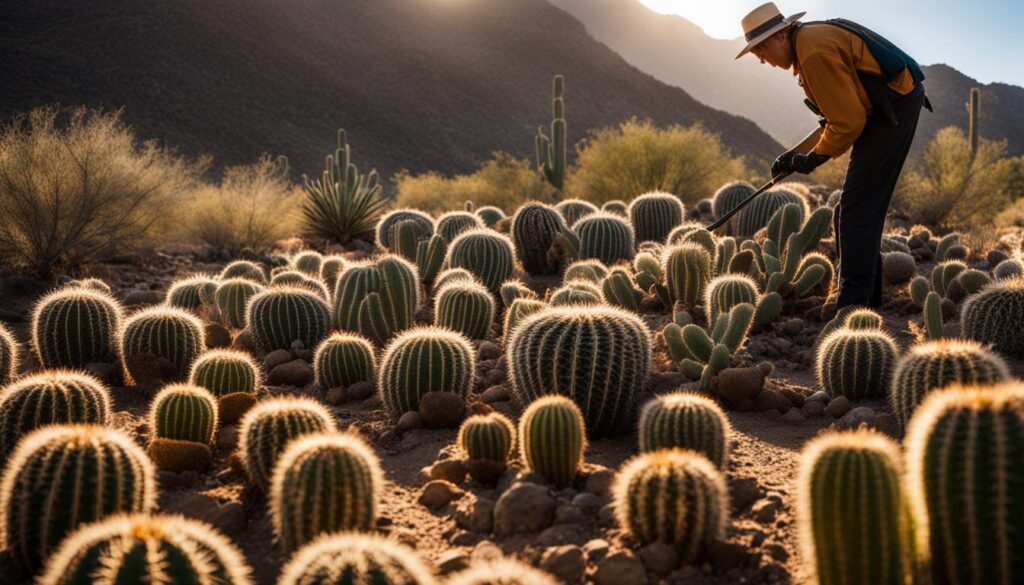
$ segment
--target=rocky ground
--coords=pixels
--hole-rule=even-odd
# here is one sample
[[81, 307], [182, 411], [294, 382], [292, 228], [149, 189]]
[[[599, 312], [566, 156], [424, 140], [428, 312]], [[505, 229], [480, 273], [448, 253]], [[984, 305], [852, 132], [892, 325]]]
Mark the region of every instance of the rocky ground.
[[[728, 411], [734, 432], [727, 476], [733, 510], [726, 540], [716, 543], [700, 563], [677, 569], [672, 549], [656, 545], [638, 549], [616, 526], [609, 501], [609, 485], [615, 469], [636, 452], [634, 436], [592, 441], [586, 453], [587, 468], [573, 487], [554, 492], [536, 475], [510, 466], [495, 487], [470, 481], [454, 447], [456, 430], [427, 430], [418, 416], [405, 416], [396, 427], [390, 424], [378, 398], [353, 392], [322, 395], [313, 387], [308, 348], [270, 354], [265, 362], [271, 384], [268, 394], [311, 395], [329, 404], [342, 428], [358, 431], [374, 445], [389, 481], [378, 526], [381, 531], [412, 545], [443, 574], [458, 570], [475, 558], [506, 553], [540, 566], [569, 583], [581, 583], [585, 578], [599, 584], [688, 583], [800, 583], [804, 574], [794, 515], [795, 480], [800, 448], [808, 439], [827, 427], [851, 427], [864, 423], [895, 434], [895, 423], [884, 401], [851, 404], [843, 398], [830, 401], [816, 389], [811, 357], [813, 343], [823, 324], [820, 297], [788, 304], [786, 313], [766, 331], [755, 333], [738, 357], [742, 365], [768, 361], [775, 366], [765, 389], [755, 396], [732, 397], [749, 412]], [[273, 584], [285, 559], [275, 546], [264, 495], [248, 485], [236, 457], [237, 427], [231, 424], [220, 429], [213, 469], [206, 474], [160, 472], [159, 510], [200, 518], [216, 526], [240, 546], [261, 585]], [[185, 248], [123, 258], [97, 268], [94, 275], [105, 279], [130, 308], [160, 302], [171, 279], [197, 272], [217, 272], [226, 260], [209, 250]], [[498, 339], [479, 343], [476, 411], [494, 409], [516, 417], [520, 407], [511, 400]], [[0, 319], [8, 323], [23, 342], [27, 340], [27, 314], [47, 286], [22, 276], [0, 280]], [[149, 397], [137, 387], [114, 387], [115, 425], [146, 445], [149, 433], [145, 420]], [[906, 307], [892, 289], [893, 299], [883, 311], [887, 329], [905, 349], [913, 340], [906, 322], [920, 319], [919, 310]], [[683, 383], [658, 343], [651, 392], [677, 390]], [[5, 554], [0, 554], [0, 574], [7, 583], [28, 583], [31, 579]], [[654, 331], [667, 320], [664, 310], [645, 315]], [[1009, 359], [1015, 376], [1024, 376], [1024, 362]], [[359, 258], [368, 250], [348, 250], [346, 255]], [[925, 262], [917, 268], [926, 275], [931, 266]], [[35, 368], [28, 356], [23, 368]], [[532, 282], [539, 288], [551, 283]]]

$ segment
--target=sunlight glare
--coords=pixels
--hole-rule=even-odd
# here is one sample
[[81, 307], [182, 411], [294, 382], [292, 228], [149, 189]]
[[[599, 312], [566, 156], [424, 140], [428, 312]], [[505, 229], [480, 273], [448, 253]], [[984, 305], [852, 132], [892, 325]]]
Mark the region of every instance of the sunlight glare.
[[752, 5], [750, 1], [720, 0], [712, 2], [689, 0], [638, 0], [652, 10], [661, 14], [678, 14], [700, 27], [711, 37], [721, 39], [731, 39], [741, 36], [740, 20], [756, 3]]

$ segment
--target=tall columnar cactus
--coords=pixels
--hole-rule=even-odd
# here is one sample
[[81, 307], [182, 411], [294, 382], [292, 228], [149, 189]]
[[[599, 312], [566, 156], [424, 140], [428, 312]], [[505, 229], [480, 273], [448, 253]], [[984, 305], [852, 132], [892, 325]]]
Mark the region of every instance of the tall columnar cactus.
[[654, 191], [642, 195], [634, 199], [630, 204], [628, 210], [630, 221], [635, 231], [636, 242], [654, 241], [659, 243], [664, 242], [673, 228], [682, 223], [684, 216], [684, 207], [679, 198], [669, 193], [658, 191]]
[[259, 367], [248, 353], [232, 350], [212, 350], [204, 353], [194, 362], [189, 377], [189, 383], [207, 389], [218, 401], [218, 419], [225, 424], [232, 424], [237, 422], [245, 412], [255, 404], [258, 392], [262, 385], [262, 373]]
[[447, 285], [437, 292], [435, 303], [434, 325], [461, 333], [470, 339], [486, 339], [495, 317], [495, 298], [482, 286], [469, 283], [455, 283]]
[[567, 128], [564, 99], [564, 76], [555, 74], [553, 82], [552, 119], [550, 126], [550, 137], [544, 133], [543, 126], [539, 127], [535, 140], [536, 159], [538, 168], [548, 182], [559, 191], [563, 189], [567, 165]]
[[569, 306], [599, 304], [602, 302], [602, 294], [598, 285], [586, 280], [574, 280], [565, 283], [562, 287], [550, 292], [550, 296], [548, 300], [549, 305], [553, 307], [558, 306]]
[[768, 226], [770, 220], [776, 212], [787, 204], [796, 204], [801, 212], [800, 219], [801, 223], [808, 214], [806, 201], [798, 194], [787, 189], [773, 188], [757, 197], [737, 214], [734, 227], [736, 237], [751, 238], [756, 232]]
[[75, 423], [105, 425], [109, 422], [111, 407], [109, 392], [99, 380], [85, 374], [63, 371], [46, 371], [24, 377], [0, 390], [0, 460], [6, 460], [21, 438], [37, 428], [53, 424], [71, 424]]
[[[724, 185], [716, 191], [712, 198], [712, 213], [715, 219], [719, 219], [738, 205], [750, 195], [755, 192], [756, 188], [748, 182], [742, 181], [728, 183]], [[732, 225], [736, 220], [732, 220], [725, 224], [726, 232], [731, 233], [734, 231]]]
[[1019, 382], [1008, 382], [996, 386], [970, 387], [955, 386], [929, 395], [912, 418], [906, 442], [907, 447], [908, 487], [919, 530], [919, 542], [929, 544], [932, 579], [937, 583], [963, 585], [981, 583], [1015, 583], [1024, 572], [1024, 534], [1017, 527], [1024, 525], [1024, 426], [1024, 386]]
[[693, 451], [672, 448], [654, 451], [636, 456], [624, 465], [617, 475], [613, 486], [614, 506], [619, 525], [642, 544], [664, 543], [674, 547], [682, 563], [691, 563], [715, 540], [722, 538], [729, 512], [728, 493], [723, 475], [706, 457]]
[[315, 348], [330, 332], [330, 310], [325, 300], [318, 295], [303, 288], [286, 287], [267, 289], [252, 297], [247, 308], [247, 328], [252, 334], [258, 348], [265, 353], [280, 349], [290, 349], [295, 341], [301, 342], [305, 348]]
[[521, 561], [505, 557], [503, 558], [475, 561], [465, 570], [455, 574], [447, 581], [445, 585], [558, 585], [559, 581], [549, 574]]
[[906, 428], [917, 407], [927, 394], [955, 383], [970, 385], [988, 385], [1011, 379], [1008, 368], [1002, 358], [973, 341], [959, 340], [944, 340], [914, 345], [897, 363], [889, 396], [893, 411], [901, 428]]
[[554, 205], [554, 209], [562, 215], [567, 226], [573, 227], [581, 219], [599, 211], [598, 207], [591, 203], [580, 199], [565, 199]]
[[195, 312], [199, 312], [213, 302], [213, 296], [218, 286], [218, 281], [209, 276], [201, 274], [173, 282], [167, 292], [166, 303], [171, 306]]
[[486, 227], [493, 229], [497, 223], [507, 217], [503, 210], [495, 206], [483, 206], [476, 209], [474, 213], [483, 221]]
[[505, 281], [510, 278], [514, 270], [515, 255], [512, 241], [506, 236], [489, 229], [479, 229], [461, 233], [449, 246], [445, 264], [450, 268], [464, 268], [480, 279], [493, 294], [497, 294]]
[[[413, 326], [415, 309], [420, 305], [420, 293], [419, 280], [415, 266], [396, 255], [386, 255], [377, 259], [375, 267], [380, 275], [380, 292], [370, 293], [359, 305], [357, 321], [360, 332], [379, 345], [384, 345], [397, 334]], [[342, 310], [336, 306], [334, 311], [338, 313]]]
[[961, 330], [964, 337], [988, 344], [993, 344], [996, 350], [1002, 353], [1019, 358], [1024, 357], [1024, 327], [1020, 327], [1024, 320], [1024, 278], [1019, 277], [1013, 279], [995, 281], [965, 301], [961, 313]]
[[705, 456], [720, 469], [725, 469], [728, 461], [730, 426], [722, 409], [712, 400], [702, 395], [690, 392], [677, 392], [656, 397], [647, 402], [641, 410], [639, 421], [639, 452], [648, 452], [675, 447], [695, 451]]
[[[395, 209], [383, 215], [376, 226], [376, 242], [378, 247], [392, 253], [400, 253], [398, 243], [398, 230], [396, 229], [401, 222], [410, 221], [414, 231], [414, 238], [410, 239], [410, 243], [405, 245], [403, 256], [410, 261], [415, 261], [416, 242], [427, 240], [434, 234], [435, 228], [434, 220], [430, 215], [415, 209]], [[408, 255], [410, 251], [410, 245], [412, 257]]]
[[19, 362], [19, 346], [14, 336], [4, 323], [0, 323], [0, 385], [7, 385], [16, 375]]
[[82, 368], [91, 362], [113, 361], [117, 351], [117, 336], [122, 320], [122, 311], [117, 301], [107, 294], [87, 289], [75, 288], [63, 288], [44, 296], [32, 311], [32, 347], [41, 365], [45, 368]]
[[466, 455], [468, 460], [485, 460], [504, 464], [508, 459], [515, 445], [516, 439], [516, 431], [511, 421], [497, 411], [482, 415], [475, 415], [468, 418], [461, 425], [458, 435], [458, 444]]
[[247, 279], [241, 278], [233, 278], [221, 281], [214, 294], [214, 304], [223, 323], [235, 329], [243, 329], [246, 325], [246, 312], [249, 299], [263, 290], [262, 286]]
[[971, 87], [969, 94], [969, 99], [967, 106], [969, 120], [968, 127], [969, 142], [971, 150], [972, 156], [976, 155], [978, 149], [980, 137], [980, 90], [976, 87]]
[[631, 261], [634, 255], [634, 236], [633, 229], [627, 221], [617, 216], [611, 214], [595, 212], [581, 219], [572, 225], [580, 240], [580, 257], [597, 259], [608, 265], [621, 261]]
[[647, 385], [651, 366], [651, 334], [646, 324], [635, 314], [613, 307], [595, 306], [586, 308], [550, 307], [531, 315], [516, 326], [505, 348], [513, 394], [521, 404], [528, 404], [545, 394], [558, 394], [573, 399], [584, 414], [588, 431], [594, 436], [604, 436], [629, 430], [633, 423], [633, 411], [638, 398]]
[[314, 377], [320, 390], [325, 392], [332, 388], [346, 388], [358, 382], [374, 381], [376, 366], [376, 357], [373, 345], [365, 338], [356, 334], [344, 333], [334, 333], [317, 347], [314, 356]]
[[536, 299], [516, 298], [506, 311], [503, 329], [503, 333], [506, 339], [510, 339], [511, 334], [515, 329], [526, 317], [542, 310], [547, 306], [545, 302]]
[[816, 373], [819, 385], [832, 397], [843, 396], [853, 400], [884, 397], [890, 385], [893, 371], [899, 350], [892, 338], [882, 331], [868, 330], [854, 330], [839, 328], [828, 335], [819, 346], [816, 358]]
[[[205, 348], [205, 332], [202, 322], [191, 314], [180, 309], [165, 307], [154, 307], [137, 312], [125, 321], [120, 332], [120, 354], [125, 370], [137, 384], [148, 385], [155, 380], [180, 381], [186, 378], [193, 362]], [[170, 369], [153, 373], [153, 359], [166, 360]]]
[[544, 396], [529, 403], [522, 415], [519, 424], [519, 436], [522, 459], [528, 469], [540, 473], [547, 480], [560, 488], [569, 487], [582, 465], [587, 442], [586, 438], [587, 428], [580, 410], [573, 401], [561, 396]]
[[328, 432], [336, 430], [335, 422], [331, 414], [318, 402], [306, 399], [292, 398], [280, 398], [260, 402], [246, 413], [241, 422], [239, 433], [239, 456], [252, 483], [261, 490], [268, 490], [275, 464], [290, 442], [298, 437], [310, 434]]
[[125, 434], [102, 426], [77, 424], [42, 427], [23, 438], [6, 464], [0, 488], [0, 523], [3, 531], [0, 546], [12, 552], [25, 565], [35, 571], [65, 537], [81, 526], [121, 512], [149, 512], [155, 505], [156, 482], [153, 466], [144, 452]]
[[85, 585], [95, 583], [147, 583], [174, 584], [210, 582], [225, 585], [251, 585], [250, 571], [242, 554], [231, 541], [206, 523], [178, 516], [139, 514], [121, 514], [82, 528], [67, 539], [51, 557], [39, 581], [39, 585]]
[[899, 446], [886, 436], [873, 430], [861, 429], [853, 431], [827, 433], [811, 441], [803, 450], [798, 483], [798, 518], [805, 559], [809, 559], [814, 575], [810, 581], [824, 585], [872, 585], [884, 583], [898, 584], [914, 582], [916, 557], [915, 538], [911, 513], [901, 480], [902, 468]]
[[420, 398], [428, 392], [450, 392], [466, 398], [471, 388], [475, 369], [475, 353], [467, 338], [455, 332], [437, 327], [417, 327], [404, 332], [391, 341], [384, 352], [378, 372], [378, 392], [392, 420], [397, 421], [400, 416], [406, 412], [418, 410]]
[[219, 280], [224, 281], [236, 278], [240, 278], [261, 284], [267, 284], [267, 276], [264, 270], [256, 263], [244, 260], [237, 260], [226, 265], [219, 275]]
[[290, 265], [296, 270], [313, 277], [319, 277], [324, 258], [320, 253], [314, 250], [303, 250], [295, 254], [290, 261]]
[[384, 482], [379, 460], [371, 448], [356, 435], [336, 433], [323, 433], [305, 436], [290, 442], [275, 466], [271, 484], [270, 511], [276, 537], [284, 550], [293, 552], [322, 534], [340, 532], [368, 532], [374, 530]]
[[735, 306], [742, 303], [748, 303], [756, 307], [760, 300], [761, 296], [758, 291], [756, 283], [750, 277], [734, 274], [729, 274], [714, 278], [708, 285], [705, 294], [704, 305], [707, 321], [710, 325], [716, 323], [720, 314], [727, 313]]
[[206, 470], [212, 462], [212, 452], [210, 446], [213, 442], [218, 422], [218, 404], [216, 399], [206, 388], [185, 384], [172, 384], [163, 388], [154, 399], [149, 412], [149, 424], [153, 435], [147, 450], [158, 468], [178, 472], [189, 470]]
[[666, 249], [662, 258], [662, 269], [664, 273], [668, 299], [670, 303], [681, 302], [693, 305], [702, 299], [706, 287], [712, 276], [712, 261], [706, 250], [699, 245], [692, 243], [684, 243]]
[[847, 314], [843, 323], [843, 327], [853, 330], [872, 330], [879, 331], [883, 329], [883, 317], [875, 311], [869, 308], [857, 308]]
[[374, 534], [341, 533], [322, 536], [315, 541], [301, 548], [284, 567], [277, 585], [346, 584], [401, 585], [439, 585], [432, 573], [412, 549], [390, 538]]
[[516, 255], [526, 272], [533, 275], [545, 275], [556, 274], [562, 264], [552, 257], [558, 238], [569, 230], [560, 214], [550, 207], [538, 202], [530, 202], [521, 206], [512, 218], [511, 232]]

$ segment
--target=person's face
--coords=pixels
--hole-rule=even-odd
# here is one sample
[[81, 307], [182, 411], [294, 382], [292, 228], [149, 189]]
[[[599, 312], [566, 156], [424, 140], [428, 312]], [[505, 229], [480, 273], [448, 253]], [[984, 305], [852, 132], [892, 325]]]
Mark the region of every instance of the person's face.
[[785, 69], [789, 69], [792, 65], [793, 58], [789, 43], [789, 29], [775, 33], [751, 49], [751, 53], [763, 63], [767, 63], [775, 67]]

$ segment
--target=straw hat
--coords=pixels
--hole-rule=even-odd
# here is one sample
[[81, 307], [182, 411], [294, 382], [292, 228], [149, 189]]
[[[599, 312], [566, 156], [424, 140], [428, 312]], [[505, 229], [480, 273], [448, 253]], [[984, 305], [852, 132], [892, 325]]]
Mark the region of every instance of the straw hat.
[[806, 12], [800, 12], [790, 16], [784, 17], [773, 2], [767, 2], [754, 9], [742, 19], [742, 26], [747, 44], [735, 58], [738, 59], [747, 53], [754, 47], [775, 33], [785, 28], [806, 14]]

